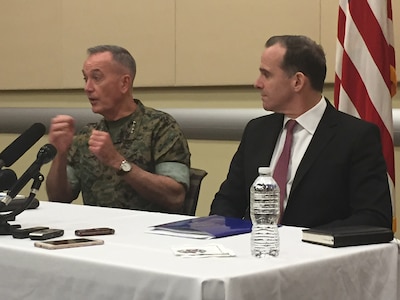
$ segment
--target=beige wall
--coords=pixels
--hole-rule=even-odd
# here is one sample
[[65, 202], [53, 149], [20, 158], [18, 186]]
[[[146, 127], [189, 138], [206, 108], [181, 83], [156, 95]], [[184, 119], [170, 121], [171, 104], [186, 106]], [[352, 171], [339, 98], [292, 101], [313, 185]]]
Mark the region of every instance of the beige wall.
[[[100, 2], [96, 0], [42, 0], [38, 1], [24, 0], [3, 0], [0, 4], [0, 32], [2, 48], [0, 46], [0, 89], [59, 89], [80, 88], [82, 83], [80, 72], [86, 49], [90, 46], [104, 43], [119, 44], [130, 50], [138, 61], [138, 71], [136, 86], [195, 86], [236, 85], [251, 84], [256, 73], [263, 44], [270, 35], [281, 34], [303, 34], [308, 35], [322, 44], [327, 54], [328, 68], [327, 82], [332, 82], [334, 77], [335, 43], [338, 0], [198, 0], [104, 0]], [[393, 1], [394, 16], [400, 15], [400, 1]], [[396, 48], [400, 49], [400, 40], [396, 40]]]
[[[205, 0], [201, 1], [189, 0], [102, 0], [44, 0], [38, 1], [24, 0], [0, 1], [0, 34], [1, 38], [0, 57], [0, 107], [88, 107], [87, 101], [81, 90], [82, 86], [81, 69], [87, 47], [104, 43], [121, 45], [130, 50], [137, 60], [138, 74], [135, 83], [135, 96], [143, 100], [146, 105], [158, 108], [228, 108], [260, 108], [259, 94], [251, 86], [257, 75], [260, 56], [264, 43], [271, 34], [305, 34], [320, 42], [326, 51], [328, 64], [326, 95], [333, 100], [332, 83], [334, 76], [335, 42], [338, 0]], [[210, 202], [226, 175], [229, 164], [239, 142], [189, 140], [193, 166], [206, 169], [209, 173], [203, 182], [197, 215], [208, 215]], [[19, 176], [35, 158], [38, 150], [48, 140], [44, 137], [31, 150], [12, 166]], [[395, 31], [400, 27], [400, 1], [393, 1]], [[0, 135], [0, 150], [17, 137], [13, 135]], [[38, 195], [40, 199], [47, 199], [43, 185]], [[398, 93], [393, 106], [400, 107], [400, 97]], [[396, 50], [400, 54], [400, 39], [396, 39]], [[47, 176], [48, 164], [41, 169]], [[396, 161], [400, 154], [396, 147]], [[30, 185], [23, 191], [28, 194]], [[400, 79], [400, 68], [396, 70]]]

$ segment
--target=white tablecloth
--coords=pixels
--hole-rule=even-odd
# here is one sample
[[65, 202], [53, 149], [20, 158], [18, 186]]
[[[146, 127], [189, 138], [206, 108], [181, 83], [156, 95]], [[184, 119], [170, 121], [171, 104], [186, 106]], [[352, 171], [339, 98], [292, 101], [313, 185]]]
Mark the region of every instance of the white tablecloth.
[[[398, 299], [398, 247], [396, 243], [340, 248], [336, 249], [301, 242], [301, 228], [283, 226], [279, 229], [281, 238], [281, 252], [278, 258], [256, 259], [250, 255], [250, 234], [246, 234], [213, 240], [198, 240], [159, 235], [148, 233], [149, 226], [191, 217], [186, 216], [45, 202], [41, 202], [39, 209], [23, 211], [14, 221], [23, 227], [42, 226], [64, 229], [66, 234], [61, 238], [74, 238], [75, 229], [94, 227], [113, 227], [116, 235], [100, 236], [106, 244], [99, 246], [54, 250], [36, 248], [30, 239], [14, 239], [10, 236], [0, 236], [0, 299], [33, 299], [37, 300], [54, 299], [127, 299], [131, 300], [168, 299], [213, 299], [245, 300], [254, 299], [386, 299]], [[222, 258], [184, 258], [174, 256], [170, 247], [185, 245], [203, 245], [217, 243], [235, 251], [236, 257]]]

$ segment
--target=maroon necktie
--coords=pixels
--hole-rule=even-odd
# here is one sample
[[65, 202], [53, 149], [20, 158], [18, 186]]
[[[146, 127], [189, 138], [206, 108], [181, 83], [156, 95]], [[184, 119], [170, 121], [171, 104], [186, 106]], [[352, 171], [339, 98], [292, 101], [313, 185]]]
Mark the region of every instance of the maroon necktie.
[[284, 200], [286, 196], [286, 188], [288, 171], [288, 167], [290, 158], [291, 148], [293, 136], [293, 130], [297, 122], [291, 119], [286, 124], [286, 129], [287, 129], [285, 141], [283, 149], [277, 162], [274, 170], [273, 177], [277, 183], [280, 188], [280, 218], [279, 223], [282, 218], [284, 210]]

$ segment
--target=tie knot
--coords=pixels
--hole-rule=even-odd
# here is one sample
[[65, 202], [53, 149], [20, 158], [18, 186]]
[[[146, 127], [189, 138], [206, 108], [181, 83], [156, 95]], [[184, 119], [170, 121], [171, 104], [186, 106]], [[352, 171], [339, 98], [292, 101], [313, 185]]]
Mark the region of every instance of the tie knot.
[[297, 122], [296, 120], [290, 119], [286, 124], [286, 128], [288, 132], [293, 132], [294, 127], [296, 126]]

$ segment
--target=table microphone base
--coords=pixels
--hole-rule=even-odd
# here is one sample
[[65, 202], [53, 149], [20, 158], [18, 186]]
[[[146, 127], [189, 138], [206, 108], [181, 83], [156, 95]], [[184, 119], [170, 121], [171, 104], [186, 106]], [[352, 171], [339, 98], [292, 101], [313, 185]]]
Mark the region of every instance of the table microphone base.
[[21, 228], [21, 225], [17, 224], [10, 225], [8, 222], [2, 222], [0, 225], [0, 235], [11, 235], [14, 229]]

